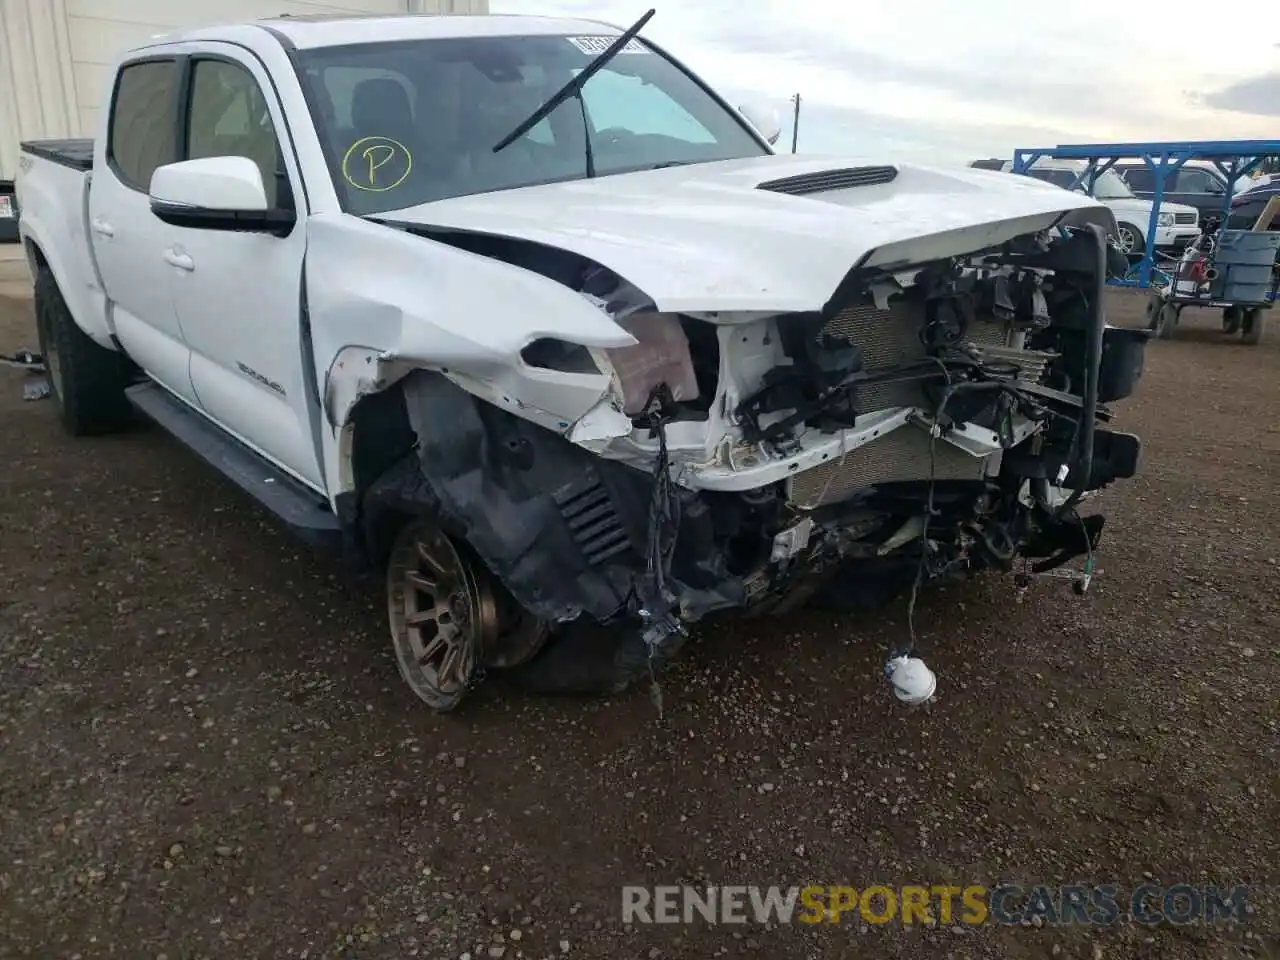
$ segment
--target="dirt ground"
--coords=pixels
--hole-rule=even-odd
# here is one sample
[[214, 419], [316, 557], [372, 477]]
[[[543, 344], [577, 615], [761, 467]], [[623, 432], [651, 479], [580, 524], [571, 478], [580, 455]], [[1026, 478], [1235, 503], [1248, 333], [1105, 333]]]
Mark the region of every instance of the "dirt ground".
[[[1083, 600], [1053, 582], [1035, 586], [1020, 604], [1004, 575], [924, 595], [916, 613], [926, 657], [939, 676], [939, 700], [917, 712], [893, 705], [879, 673], [886, 649], [906, 631], [902, 606], [854, 620], [814, 613], [706, 633], [664, 677], [662, 721], [647, 690], [603, 701], [536, 699], [490, 683], [454, 718], [432, 716], [401, 685], [384, 632], [379, 586], [297, 546], [236, 492], [158, 430], [79, 442], [60, 434], [50, 402], [22, 402], [20, 373], [0, 370], [0, 958], [240, 958], [845, 957], [1275, 957], [1279, 951], [1280, 777], [1277, 773], [1280, 709], [1280, 501], [1280, 327], [1255, 349], [1218, 334], [1216, 314], [1190, 318], [1173, 342], [1153, 342], [1138, 395], [1119, 406], [1118, 422], [1146, 440], [1142, 476], [1108, 491], [1096, 506], [1109, 516], [1094, 590]], [[992, 884], [1247, 884], [1251, 914], [1244, 925], [933, 927], [870, 926], [849, 915], [840, 926], [642, 926], [626, 930], [619, 920], [622, 884]], [[25, 302], [0, 301], [0, 352], [35, 343]], [[1137, 324], [1140, 299], [1117, 295], [1112, 320]]]

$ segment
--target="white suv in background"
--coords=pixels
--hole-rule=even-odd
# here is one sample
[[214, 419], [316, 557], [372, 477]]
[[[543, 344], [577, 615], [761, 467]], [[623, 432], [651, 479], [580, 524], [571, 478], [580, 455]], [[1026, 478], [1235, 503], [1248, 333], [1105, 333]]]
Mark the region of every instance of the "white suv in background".
[[[1147, 230], [1153, 205], [1151, 201], [1137, 197], [1121, 177], [1111, 169], [1097, 177], [1093, 196], [1111, 209], [1117, 221], [1116, 246], [1127, 255], [1140, 255], [1145, 248]], [[1155, 238], [1155, 247], [1163, 251], [1179, 251], [1199, 235], [1199, 211], [1194, 207], [1182, 204], [1163, 202], [1160, 209]], [[1043, 159], [1036, 162], [1026, 175], [1070, 190], [1084, 168], [1083, 162]], [[1001, 168], [1004, 172], [1012, 172], [1012, 161], [1006, 161]], [[1074, 188], [1079, 192], [1086, 192], [1082, 185]]]

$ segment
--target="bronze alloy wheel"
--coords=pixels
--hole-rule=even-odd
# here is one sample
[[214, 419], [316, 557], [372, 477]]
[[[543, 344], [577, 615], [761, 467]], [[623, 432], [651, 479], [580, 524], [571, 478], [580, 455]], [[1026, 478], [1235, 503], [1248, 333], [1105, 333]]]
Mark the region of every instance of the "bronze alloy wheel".
[[391, 633], [401, 674], [416, 694], [436, 711], [444, 712], [455, 708], [476, 681], [487, 638], [497, 635], [498, 611], [494, 596], [445, 534], [428, 521], [416, 521], [406, 526], [397, 538], [389, 561], [387, 590]]

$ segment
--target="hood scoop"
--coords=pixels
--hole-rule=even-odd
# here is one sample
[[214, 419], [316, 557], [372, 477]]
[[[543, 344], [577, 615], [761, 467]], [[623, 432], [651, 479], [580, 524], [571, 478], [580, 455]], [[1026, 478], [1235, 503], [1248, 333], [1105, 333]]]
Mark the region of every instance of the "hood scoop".
[[867, 166], [814, 172], [759, 183], [757, 189], [797, 196], [867, 186], [891, 183], [898, 175], [898, 170], [892, 166]]

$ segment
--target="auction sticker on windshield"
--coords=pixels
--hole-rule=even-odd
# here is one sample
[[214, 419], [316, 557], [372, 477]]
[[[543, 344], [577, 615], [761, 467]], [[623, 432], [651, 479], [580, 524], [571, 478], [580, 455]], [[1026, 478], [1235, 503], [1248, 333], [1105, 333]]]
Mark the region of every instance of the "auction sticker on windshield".
[[406, 180], [413, 167], [412, 155], [402, 143], [389, 137], [369, 136], [358, 140], [349, 147], [342, 158], [341, 169], [343, 177], [351, 186], [363, 191], [384, 192], [394, 189]]
[[[568, 37], [567, 39], [583, 53], [594, 56], [604, 53], [618, 38], [606, 36], [589, 36], [585, 37]], [[650, 51], [638, 40], [633, 38], [624, 45], [620, 53], [644, 54]]]

